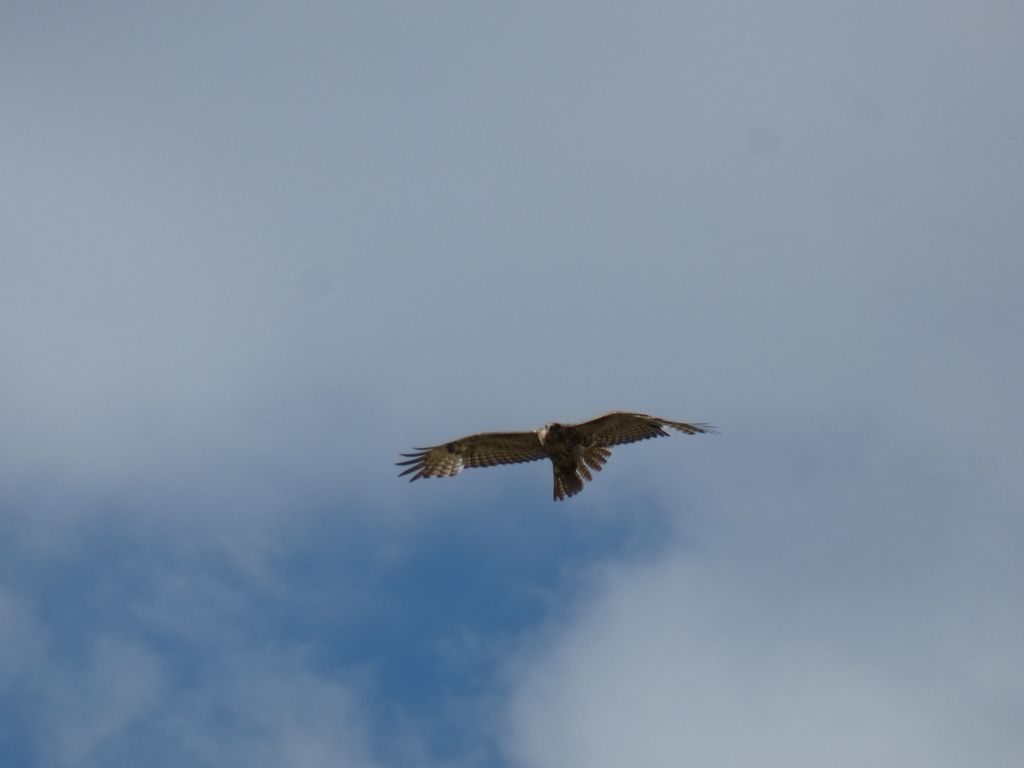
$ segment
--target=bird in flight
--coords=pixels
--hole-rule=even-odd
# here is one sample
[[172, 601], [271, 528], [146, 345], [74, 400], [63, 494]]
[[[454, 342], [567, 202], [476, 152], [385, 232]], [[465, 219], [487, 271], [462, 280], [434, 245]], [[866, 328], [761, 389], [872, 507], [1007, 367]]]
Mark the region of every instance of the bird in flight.
[[669, 435], [664, 427], [669, 427], [689, 435], [715, 433], [715, 429], [707, 424], [677, 422], [639, 413], [614, 411], [588, 421], [573, 424], [551, 423], [533, 431], [515, 432], [492, 432], [473, 434], [436, 446], [415, 449], [414, 453], [400, 454], [408, 459], [396, 463], [407, 468], [399, 476], [411, 474], [410, 482], [422, 478], [455, 476], [465, 467], [485, 467], [550, 459], [554, 477], [554, 500], [561, 500], [583, 491], [584, 482], [593, 479], [591, 470], [600, 471], [609, 457], [613, 446]]

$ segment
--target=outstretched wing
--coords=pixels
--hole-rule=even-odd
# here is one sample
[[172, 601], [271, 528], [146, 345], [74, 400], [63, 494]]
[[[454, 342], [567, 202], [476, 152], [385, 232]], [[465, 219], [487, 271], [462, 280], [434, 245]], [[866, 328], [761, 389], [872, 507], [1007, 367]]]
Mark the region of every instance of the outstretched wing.
[[465, 467], [482, 467], [527, 462], [546, 458], [537, 433], [531, 432], [482, 433], [468, 436], [437, 446], [415, 449], [415, 453], [400, 454], [409, 460], [397, 462], [397, 466], [408, 466], [399, 476], [414, 473], [409, 482], [422, 478], [455, 476]]
[[669, 435], [664, 427], [669, 427], [690, 435], [696, 434], [715, 433], [714, 428], [706, 424], [677, 422], [639, 413], [623, 412], [610, 412], [592, 420], [572, 425], [588, 445], [609, 447]]

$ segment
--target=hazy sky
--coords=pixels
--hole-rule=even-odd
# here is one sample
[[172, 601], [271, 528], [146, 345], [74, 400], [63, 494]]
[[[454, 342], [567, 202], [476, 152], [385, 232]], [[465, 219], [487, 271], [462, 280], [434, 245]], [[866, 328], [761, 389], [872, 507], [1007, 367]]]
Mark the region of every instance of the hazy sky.
[[[0, 5], [0, 760], [5, 766], [357, 766], [371, 768], [601, 768], [605, 766], [1007, 766], [1024, 759], [1024, 481], [1022, 455], [1024, 216], [1024, 10], [1016, 2], [378, 3], [8, 3]], [[723, 434], [623, 446], [580, 497], [553, 504], [550, 469], [537, 463], [409, 484], [395, 478], [398, 452], [471, 433], [585, 419], [612, 408], [716, 424]]]

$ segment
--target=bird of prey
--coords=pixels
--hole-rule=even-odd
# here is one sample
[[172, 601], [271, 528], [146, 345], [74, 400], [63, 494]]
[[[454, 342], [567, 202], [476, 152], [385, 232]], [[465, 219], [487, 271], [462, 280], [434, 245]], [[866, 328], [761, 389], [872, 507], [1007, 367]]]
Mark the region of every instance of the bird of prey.
[[398, 466], [408, 466], [399, 476], [411, 474], [410, 482], [422, 478], [455, 476], [465, 467], [485, 467], [550, 459], [554, 477], [554, 500], [561, 500], [583, 491], [584, 481], [592, 480], [591, 470], [600, 471], [609, 457], [613, 446], [667, 435], [666, 426], [689, 435], [715, 433], [714, 428], [707, 424], [677, 422], [639, 413], [614, 411], [585, 422], [572, 424], [550, 423], [536, 430], [521, 432], [492, 432], [473, 434], [436, 446], [414, 449], [415, 453], [400, 454], [408, 460], [397, 462]]

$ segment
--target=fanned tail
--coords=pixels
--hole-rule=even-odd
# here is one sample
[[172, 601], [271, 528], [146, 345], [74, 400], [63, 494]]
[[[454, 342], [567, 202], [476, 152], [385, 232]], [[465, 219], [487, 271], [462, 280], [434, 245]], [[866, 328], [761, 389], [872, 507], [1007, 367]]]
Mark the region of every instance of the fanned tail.
[[554, 500], [561, 500], [574, 495], [583, 490], [584, 484], [584, 479], [578, 474], [576, 465], [569, 465], [561, 467], [555, 465], [553, 469], [554, 473]]

